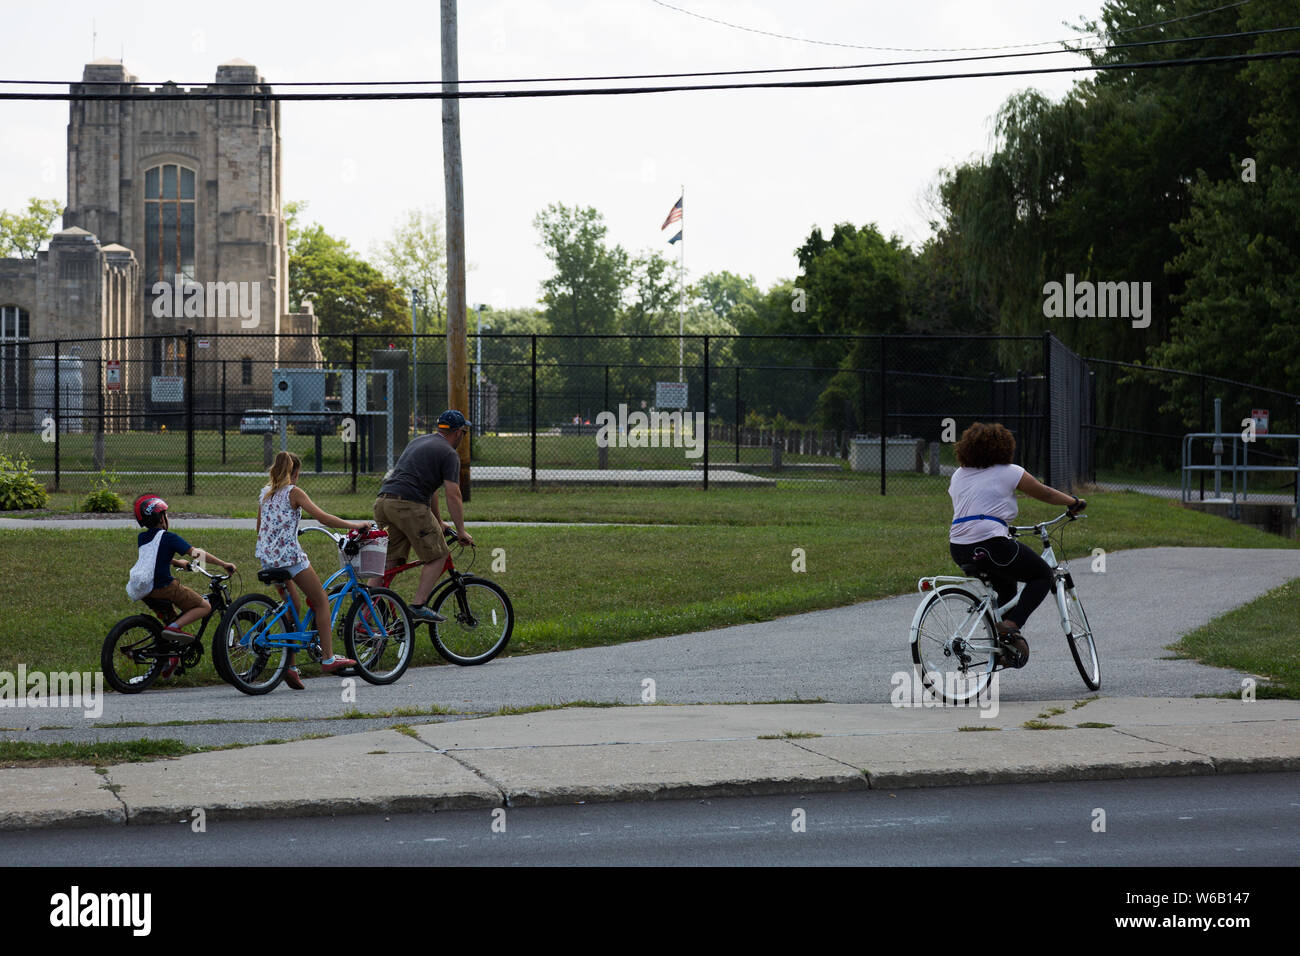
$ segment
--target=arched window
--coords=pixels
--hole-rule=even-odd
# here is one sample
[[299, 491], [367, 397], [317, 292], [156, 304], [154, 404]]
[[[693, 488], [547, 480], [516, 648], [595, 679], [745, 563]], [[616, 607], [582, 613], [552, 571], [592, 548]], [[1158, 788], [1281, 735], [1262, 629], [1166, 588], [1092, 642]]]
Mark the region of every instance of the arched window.
[[243, 386], [248, 386], [253, 384], [253, 361], [251, 357], [246, 356], [241, 359], [241, 381]]
[[28, 342], [30, 335], [30, 319], [28, 311], [14, 305], [0, 306], [0, 408], [13, 411], [25, 402], [29, 387], [29, 369]]
[[195, 257], [195, 170], [174, 164], [164, 164], [148, 169], [145, 174], [144, 212], [145, 226], [145, 291], [150, 292], [154, 283], [159, 281], [174, 283], [177, 274], [194, 279]]

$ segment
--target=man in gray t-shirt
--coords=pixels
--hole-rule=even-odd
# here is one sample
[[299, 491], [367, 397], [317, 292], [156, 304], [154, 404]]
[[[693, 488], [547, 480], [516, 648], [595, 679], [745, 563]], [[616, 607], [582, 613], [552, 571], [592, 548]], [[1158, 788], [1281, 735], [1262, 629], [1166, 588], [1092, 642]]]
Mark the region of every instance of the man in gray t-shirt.
[[384, 481], [374, 505], [375, 520], [389, 535], [386, 569], [407, 563], [408, 552], [413, 548], [423, 565], [411, 609], [413, 616], [420, 620], [439, 622], [445, 619], [424, 606], [444, 568], [449, 551], [443, 537], [443, 524], [438, 506], [437, 492], [440, 487], [445, 489], [449, 513], [459, 538], [472, 546], [473, 540], [464, 527], [463, 501], [459, 485], [460, 459], [455, 449], [471, 425], [459, 411], [449, 410], [438, 417], [438, 433], [418, 437], [409, 443]]

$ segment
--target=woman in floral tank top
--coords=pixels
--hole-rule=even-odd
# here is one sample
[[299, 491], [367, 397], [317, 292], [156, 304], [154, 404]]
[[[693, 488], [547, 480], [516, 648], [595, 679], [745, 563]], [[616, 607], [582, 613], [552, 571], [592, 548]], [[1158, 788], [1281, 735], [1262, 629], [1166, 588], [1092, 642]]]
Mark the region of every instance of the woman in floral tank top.
[[[357, 664], [353, 660], [333, 654], [328, 597], [298, 540], [298, 527], [301, 510], [327, 527], [363, 531], [370, 527], [370, 523], [347, 521], [321, 510], [297, 484], [302, 460], [295, 454], [283, 451], [277, 454], [270, 471], [270, 484], [264, 487], [260, 497], [255, 556], [261, 560], [263, 569], [282, 568], [289, 570], [290, 580], [286, 582], [289, 598], [297, 611], [302, 607], [299, 589], [312, 609], [323, 656], [321, 664], [322, 672], [329, 673]], [[293, 689], [302, 690], [304, 686], [291, 656], [284, 681]]]

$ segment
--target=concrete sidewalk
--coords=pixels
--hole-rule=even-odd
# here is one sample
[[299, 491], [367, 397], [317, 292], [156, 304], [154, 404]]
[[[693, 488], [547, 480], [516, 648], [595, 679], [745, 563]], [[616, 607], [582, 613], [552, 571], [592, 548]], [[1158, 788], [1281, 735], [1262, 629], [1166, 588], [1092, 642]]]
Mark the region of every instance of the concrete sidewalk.
[[[974, 708], [895, 707], [888, 704], [808, 704], [643, 706], [569, 709], [423, 725], [413, 728], [414, 736], [391, 730], [203, 753], [173, 759], [96, 768], [86, 766], [0, 769], [0, 830], [119, 823], [188, 822], [199, 808], [209, 820], [480, 808], [586, 802], [940, 786], [1300, 770], [1300, 701], [1105, 697], [1001, 704], [995, 717]], [[1065, 729], [1028, 730], [1023, 724], [1037, 719]]]

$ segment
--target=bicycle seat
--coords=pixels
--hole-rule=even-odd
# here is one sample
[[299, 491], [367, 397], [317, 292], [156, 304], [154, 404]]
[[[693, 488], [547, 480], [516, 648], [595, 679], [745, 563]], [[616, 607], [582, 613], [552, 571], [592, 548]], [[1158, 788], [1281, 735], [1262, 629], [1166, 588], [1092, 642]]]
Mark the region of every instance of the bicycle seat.
[[285, 568], [271, 568], [258, 571], [258, 580], [263, 583], [272, 583], [288, 581], [290, 578], [289, 569]]
[[985, 583], [991, 583], [988, 572], [973, 564], [961, 565], [961, 570], [966, 576], [978, 578]]

